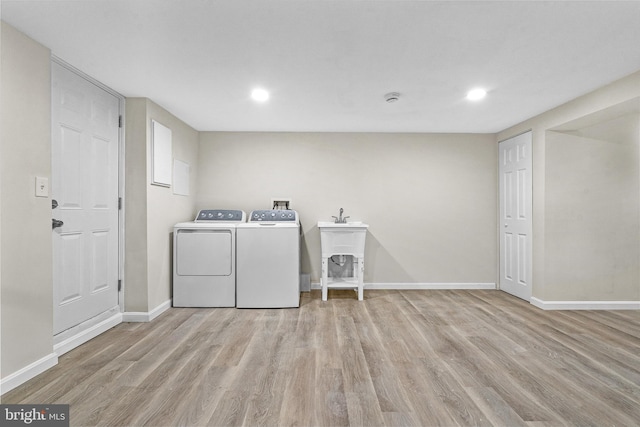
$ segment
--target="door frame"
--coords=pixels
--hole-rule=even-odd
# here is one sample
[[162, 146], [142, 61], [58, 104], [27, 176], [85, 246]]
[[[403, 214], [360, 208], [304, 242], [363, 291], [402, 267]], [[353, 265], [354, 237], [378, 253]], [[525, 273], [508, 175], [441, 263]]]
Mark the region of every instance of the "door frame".
[[[118, 300], [120, 319], [118, 323], [120, 323], [124, 309], [124, 291], [125, 287], [124, 274], [125, 234], [124, 230], [125, 210], [124, 201], [125, 191], [125, 97], [107, 86], [56, 56], [52, 54], [51, 61], [61, 66], [118, 99], [120, 121], [119, 125], [118, 144], [118, 196], [120, 201], [118, 212], [118, 279], [119, 283]], [[56, 353], [60, 355], [85, 342], [89, 339], [98, 335], [102, 331], [95, 330], [96, 334], [79, 342], [72, 346], [67, 345], [61, 350], [56, 348]], [[63, 344], [74, 338], [65, 337]], [[83, 330], [76, 330], [79, 334], [83, 334]], [[94, 326], [89, 326], [90, 330]], [[77, 326], [71, 329], [79, 328]]]
[[498, 158], [497, 173], [497, 190], [498, 194], [497, 201], [497, 216], [496, 220], [497, 236], [498, 243], [497, 248], [497, 274], [496, 281], [498, 290], [502, 290], [501, 277], [502, 268], [503, 268], [501, 255], [503, 242], [502, 238], [501, 217], [501, 201], [502, 195], [500, 190], [502, 178], [500, 172], [501, 168], [500, 163], [500, 144], [514, 138], [527, 133], [531, 133], [531, 148], [530, 152], [531, 164], [531, 180], [529, 188], [531, 192], [531, 213], [530, 238], [530, 249], [528, 259], [530, 267], [531, 281], [530, 285], [531, 295], [527, 301], [528, 303], [533, 298], [534, 268], [533, 264], [534, 260], [533, 252], [534, 244], [533, 228], [534, 223], [533, 212], [534, 199], [533, 184], [534, 169], [533, 154], [533, 128], [529, 128], [504, 138], [500, 139], [496, 145], [496, 157]]

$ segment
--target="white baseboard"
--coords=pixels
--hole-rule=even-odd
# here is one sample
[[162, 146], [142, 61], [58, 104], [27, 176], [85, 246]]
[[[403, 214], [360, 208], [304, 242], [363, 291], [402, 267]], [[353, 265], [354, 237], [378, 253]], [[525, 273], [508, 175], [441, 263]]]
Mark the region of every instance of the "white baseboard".
[[54, 366], [58, 363], [58, 356], [56, 353], [52, 353], [44, 357], [17, 371], [0, 380], [0, 394], [6, 393], [24, 383]]
[[544, 310], [640, 310], [640, 301], [545, 301], [532, 296], [530, 303], [535, 306]]
[[172, 306], [172, 301], [173, 300], [169, 299], [155, 308], [149, 312], [127, 312], [123, 313], [123, 322], [150, 322]]
[[[494, 290], [497, 288], [495, 283], [364, 283], [364, 289], [367, 290]], [[320, 283], [317, 282], [312, 284], [311, 289], [321, 289]]]
[[122, 322], [122, 313], [116, 312], [109, 317], [99, 322], [81, 330], [73, 335], [66, 338], [58, 343], [54, 343], [54, 352], [59, 356], [60, 356], [73, 349], [103, 333]]
[[[113, 327], [123, 322], [150, 322], [165, 311], [171, 307], [172, 301], [168, 300], [149, 312], [135, 312], [123, 313], [111, 311], [88, 321], [74, 329], [63, 332], [54, 337], [54, 352], [47, 356], [19, 370], [0, 380], [0, 394], [4, 394], [47, 370], [58, 363], [58, 357], [86, 342]], [[55, 344], [56, 338], [60, 341]]]

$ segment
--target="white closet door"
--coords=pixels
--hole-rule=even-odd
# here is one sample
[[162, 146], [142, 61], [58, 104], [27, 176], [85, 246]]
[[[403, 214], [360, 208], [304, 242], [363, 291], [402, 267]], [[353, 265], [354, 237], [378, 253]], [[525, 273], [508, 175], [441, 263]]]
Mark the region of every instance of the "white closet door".
[[531, 156], [532, 140], [531, 132], [528, 132], [499, 143], [500, 210], [500, 289], [520, 298], [529, 301], [532, 295], [532, 180], [532, 160]]
[[53, 228], [54, 334], [64, 331], [114, 307], [118, 306], [118, 157], [119, 135], [119, 99], [57, 63], [52, 63], [52, 197], [59, 205], [52, 211], [52, 217], [63, 222], [62, 227]]

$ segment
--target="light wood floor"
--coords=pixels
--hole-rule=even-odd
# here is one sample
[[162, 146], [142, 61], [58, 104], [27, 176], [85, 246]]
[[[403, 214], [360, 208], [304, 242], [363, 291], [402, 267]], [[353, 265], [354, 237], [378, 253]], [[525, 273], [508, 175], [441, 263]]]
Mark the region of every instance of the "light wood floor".
[[303, 294], [301, 309], [171, 309], [151, 323], [122, 324], [61, 357], [57, 366], [1, 397], [4, 403], [70, 403], [72, 425], [168, 426], [189, 425], [341, 426], [345, 425], [444, 426], [464, 425], [529, 426], [577, 425], [582, 426], [640, 426], [640, 311], [543, 311], [500, 291], [365, 291], [365, 302], [358, 302], [353, 291], [330, 291], [330, 300], [322, 303], [319, 291]]

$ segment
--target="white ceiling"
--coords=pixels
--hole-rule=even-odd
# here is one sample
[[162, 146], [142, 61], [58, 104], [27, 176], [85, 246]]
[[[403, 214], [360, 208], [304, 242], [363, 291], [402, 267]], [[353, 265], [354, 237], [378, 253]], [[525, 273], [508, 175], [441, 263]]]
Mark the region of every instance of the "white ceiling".
[[[493, 1], [223, 0], [1, 0], [1, 18], [52, 50], [54, 54], [127, 97], [149, 97], [197, 130], [256, 131], [460, 132], [495, 133], [640, 69], [640, 1]], [[249, 93], [256, 85], [271, 90], [271, 99], [263, 105], [250, 101]], [[467, 90], [480, 85], [489, 91], [487, 98], [479, 103], [465, 100]], [[399, 91], [400, 101], [388, 104], [384, 100], [385, 92]]]

